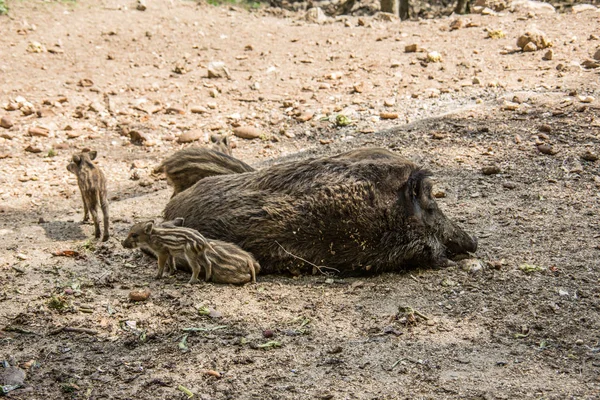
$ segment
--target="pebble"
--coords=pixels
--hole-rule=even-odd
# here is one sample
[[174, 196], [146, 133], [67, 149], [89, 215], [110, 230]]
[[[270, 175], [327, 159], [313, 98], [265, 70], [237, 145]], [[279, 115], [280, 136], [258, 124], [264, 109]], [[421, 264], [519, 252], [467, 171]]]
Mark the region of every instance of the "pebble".
[[530, 42], [526, 44], [522, 49], [523, 52], [534, 52], [538, 49], [534, 42]]
[[594, 61], [596, 60], [585, 60], [581, 65], [586, 69], [594, 69], [600, 67], [600, 62]]
[[427, 54], [427, 60], [428, 62], [437, 63], [442, 61], [442, 58], [440, 53], [436, 51], [432, 51]]
[[268, 329], [267, 329], [263, 331], [263, 337], [268, 338], [270, 338], [274, 336], [274, 332], [272, 330]]
[[312, 119], [314, 115], [314, 112], [312, 112], [308, 111], [303, 113], [297, 117], [296, 118], [297, 121], [302, 122], [306, 122]]
[[516, 184], [512, 182], [508, 181], [503, 183], [503, 187], [507, 189], [512, 190], [516, 188]]
[[382, 119], [396, 119], [399, 117], [398, 113], [383, 112], [379, 114], [379, 117]]
[[140, 11], [145, 11], [147, 9], [146, 2], [145, 0], [138, 0], [137, 3], [136, 9]]
[[544, 54], [544, 55], [542, 59], [546, 61], [549, 61], [553, 59], [554, 55], [554, 51], [551, 49]]
[[558, 150], [555, 149], [551, 146], [547, 144], [541, 144], [537, 146], [538, 151], [539, 151], [544, 154], [549, 155], [554, 155], [558, 153]]
[[545, 33], [539, 30], [535, 29], [531, 29], [520, 36], [517, 40], [517, 46], [524, 51], [528, 51], [524, 49], [529, 43], [533, 43], [535, 45], [535, 49], [544, 49], [552, 46], [552, 42], [546, 37]]
[[36, 147], [34, 147], [31, 145], [30, 145], [25, 148], [25, 151], [36, 154], [37, 153], [41, 153], [42, 151], [42, 150]]
[[460, 261], [459, 264], [462, 270], [466, 271], [470, 273], [476, 273], [482, 270], [483, 269], [483, 265], [481, 261], [475, 258], [471, 258], [469, 259], [465, 259]]
[[220, 78], [225, 77], [230, 78], [230, 74], [224, 62], [210, 62], [208, 65], [208, 77], [211, 78]]
[[129, 299], [132, 301], [144, 301], [148, 299], [151, 293], [152, 292], [148, 289], [143, 289], [145, 290], [135, 290], [130, 292], [129, 295]]
[[539, 131], [545, 133], [550, 133], [552, 132], [552, 128], [551, 126], [547, 124], [544, 124], [539, 127]]
[[406, 46], [405, 47], [405, 51], [406, 53], [410, 53], [417, 52], [418, 50], [418, 45], [416, 44], [411, 44]]
[[446, 196], [446, 192], [443, 190], [439, 189], [433, 192], [433, 197], [438, 198], [445, 198]]
[[238, 127], [233, 130], [234, 135], [240, 138], [247, 139], [253, 139], [261, 137], [264, 133], [259, 129], [254, 127], [248, 126], [241, 126], [243, 127]]
[[596, 99], [592, 96], [578, 96], [579, 101], [582, 103], [591, 103]]
[[3, 116], [0, 120], [0, 127], [7, 129], [9, 129], [14, 125], [11, 119], [7, 116]]
[[48, 137], [49, 135], [49, 129], [44, 127], [38, 126], [33, 126], [28, 129], [28, 132], [30, 136], [39, 137]]
[[594, 53], [593, 58], [595, 60], [600, 61], [600, 49], [599, 49]]
[[384, 105], [387, 107], [391, 107], [395, 105], [396, 103], [396, 99], [394, 98], [384, 99]]
[[585, 152], [581, 154], [581, 158], [586, 161], [594, 162], [598, 160], [598, 158], [599, 158], [597, 154], [589, 150], [586, 150]]
[[19, 387], [23, 385], [26, 378], [26, 372], [18, 367], [9, 366], [5, 368], [0, 368], [0, 386], [15, 386]]
[[319, 24], [325, 22], [328, 18], [320, 7], [313, 7], [306, 12], [305, 18], [308, 22], [317, 23]]
[[498, 174], [502, 171], [501, 170], [498, 166], [494, 165], [490, 166], [483, 167], [481, 171], [482, 171], [483, 175], [493, 175]]
[[190, 108], [190, 112], [196, 114], [200, 114], [207, 113], [208, 111], [208, 109], [202, 106], [196, 105], [198, 106], [193, 106]]
[[519, 105], [520, 104], [516, 103], [505, 100], [503, 103], [502, 108], [504, 110], [508, 110], [513, 111], [518, 109]]
[[200, 140], [203, 136], [203, 132], [200, 130], [189, 130], [180, 135], [177, 140], [178, 143], [189, 143]]

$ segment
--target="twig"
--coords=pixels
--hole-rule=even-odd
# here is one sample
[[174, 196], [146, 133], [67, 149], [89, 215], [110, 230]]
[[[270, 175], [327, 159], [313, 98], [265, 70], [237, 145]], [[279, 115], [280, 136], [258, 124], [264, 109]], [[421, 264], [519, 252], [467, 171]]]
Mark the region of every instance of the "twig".
[[315, 264], [300, 257], [295, 255], [287, 250], [277, 241], [275, 241], [276, 244], [280, 246], [283, 251], [287, 254], [308, 264], [316, 268], [323, 275], [328, 276], [328, 273], [323, 271], [322, 268], [325, 269], [329, 269], [335, 271], [339, 273], [340, 271], [337, 269], [330, 267], [322, 266], [318, 266]]
[[214, 331], [227, 328], [229, 326], [223, 325], [222, 326], [218, 326], [205, 328], [195, 328], [197, 327], [183, 328], [184, 333], [185, 332], [205, 332]]
[[416, 277], [411, 274], [409, 274], [410, 278], [419, 283], [422, 283], [420, 279]]
[[66, 327], [61, 327], [54, 330], [50, 332], [50, 335], [54, 335], [64, 331], [64, 332], [85, 333], [92, 335], [96, 335], [100, 332], [90, 329], [86, 328], [82, 328], [72, 327], [64, 326]]
[[189, 398], [193, 397], [194, 395], [194, 393], [190, 391], [190, 390], [185, 387], [179, 384], [178, 389], [179, 390], [185, 394]]

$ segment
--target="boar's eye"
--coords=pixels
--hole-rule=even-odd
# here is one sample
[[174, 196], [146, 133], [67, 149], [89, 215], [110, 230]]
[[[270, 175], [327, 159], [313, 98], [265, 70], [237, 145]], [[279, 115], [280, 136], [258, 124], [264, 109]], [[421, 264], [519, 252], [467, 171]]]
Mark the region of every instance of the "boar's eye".
[[136, 239], [138, 236], [138, 234], [136, 233], [132, 233], [131, 236], [132, 238]]

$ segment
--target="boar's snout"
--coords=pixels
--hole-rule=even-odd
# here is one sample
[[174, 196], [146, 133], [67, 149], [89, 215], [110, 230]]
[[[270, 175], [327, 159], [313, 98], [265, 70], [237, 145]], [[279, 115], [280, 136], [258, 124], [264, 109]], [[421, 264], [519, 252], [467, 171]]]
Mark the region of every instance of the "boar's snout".
[[478, 239], [474, 236], [470, 236], [459, 227], [455, 227], [452, 233], [445, 237], [444, 244], [449, 252], [453, 254], [460, 254], [470, 252], [476, 252], [478, 244]]
[[127, 239], [126, 239], [121, 242], [121, 243], [124, 248], [128, 248], [129, 249], [133, 248], [132, 242]]

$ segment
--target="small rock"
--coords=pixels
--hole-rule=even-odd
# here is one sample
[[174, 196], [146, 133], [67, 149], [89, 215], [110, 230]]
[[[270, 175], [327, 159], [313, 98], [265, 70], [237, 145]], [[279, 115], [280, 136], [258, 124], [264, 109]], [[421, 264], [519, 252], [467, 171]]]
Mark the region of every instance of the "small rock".
[[551, 49], [544, 54], [544, 55], [542, 59], [546, 61], [548, 61], [552, 60], [554, 55], [554, 51]]
[[477, 85], [481, 84], [481, 80], [477, 77], [475, 77], [472, 79], [472, 83], [475, 85]]
[[525, 51], [525, 47], [530, 43], [532, 43], [535, 45], [535, 49], [542, 49], [552, 47], [552, 42], [546, 37], [545, 33], [539, 30], [535, 29], [531, 29], [519, 37], [517, 41], [517, 46]]
[[600, 61], [600, 49], [599, 49], [594, 53], [593, 58], [594, 60], [599, 61]]
[[516, 184], [508, 181], [503, 183], [503, 187], [507, 189], [512, 190], [516, 188]]
[[140, 301], [144, 301], [148, 299], [151, 293], [152, 292], [148, 289], [143, 289], [145, 290], [135, 290], [130, 292], [129, 295], [129, 299], [132, 301], [138, 302]]
[[394, 98], [384, 99], [384, 106], [389, 107], [391, 107], [395, 105], [396, 103], [396, 99]]
[[432, 51], [427, 54], [427, 60], [428, 62], [437, 63], [442, 61], [442, 58], [440, 53], [436, 51]]
[[30, 136], [39, 137], [48, 137], [49, 135], [49, 129], [44, 127], [38, 126], [33, 126], [28, 129], [28, 133]]
[[173, 106], [169, 106], [165, 111], [166, 114], [176, 114], [183, 115], [185, 114], [185, 110], [181, 108]]
[[143, 132], [142, 132], [135, 130], [129, 131], [129, 135], [131, 143], [139, 145], [149, 140], [149, 137]]
[[316, 23], [320, 24], [326, 21], [327, 21], [328, 18], [320, 7], [313, 7], [306, 12], [305, 19], [309, 22]]
[[505, 100], [503, 103], [502, 108], [504, 110], [508, 110], [513, 111], [518, 109], [519, 105], [520, 104], [516, 103]]
[[598, 160], [598, 155], [595, 153], [589, 150], [586, 150], [585, 152], [581, 154], [581, 158], [586, 161], [594, 162]]
[[505, 34], [502, 29], [495, 29], [493, 30], [489, 30], [488, 33], [488, 37], [492, 39], [500, 39], [505, 37]]
[[81, 132], [75, 131], [68, 131], [67, 134], [67, 138], [69, 139], [73, 139], [78, 137], [81, 136]]
[[547, 124], [544, 124], [539, 127], [539, 131], [545, 133], [550, 133], [552, 132], [552, 128], [551, 126]]
[[29, 145], [29, 146], [25, 148], [25, 151], [32, 153], [41, 153], [42, 151], [42, 150], [36, 147], [34, 147], [31, 145]]
[[600, 67], [600, 62], [597, 62], [599, 61], [588, 59], [590, 60], [585, 60], [581, 65], [586, 69], [594, 69]]
[[138, 0], [137, 3], [136, 9], [140, 11], [145, 11], [147, 9], [146, 2], [145, 0]]
[[460, 29], [465, 25], [464, 20], [459, 18], [451, 22], [450, 27], [450, 29], [451, 31]]
[[526, 44], [522, 49], [523, 52], [534, 52], [538, 49], [534, 42], [530, 42]]
[[208, 65], [208, 77], [211, 78], [220, 78], [225, 77], [230, 78], [230, 74], [224, 62], [210, 62]]
[[8, 386], [11, 387], [20, 387], [23, 385], [26, 378], [26, 372], [18, 367], [9, 366], [5, 368], [0, 368], [0, 387]]
[[591, 4], [578, 4], [573, 6], [571, 10], [574, 13], [579, 13], [587, 11], [593, 11], [591, 12], [598, 11], [598, 8]]
[[272, 330], [268, 329], [267, 329], [263, 331], [263, 337], [268, 338], [270, 338], [274, 336], [274, 332]]
[[433, 197], [438, 198], [445, 198], [446, 196], [446, 192], [443, 190], [439, 189], [433, 192]]
[[314, 115], [314, 112], [312, 112], [308, 111], [303, 113], [297, 117], [296, 118], [297, 121], [302, 122], [306, 122], [312, 119]]
[[440, 140], [445, 139], [447, 135], [443, 132], [436, 131], [431, 134], [432, 139], [436, 140]]
[[460, 261], [459, 264], [462, 270], [466, 271], [470, 273], [476, 273], [482, 270], [483, 269], [483, 265], [481, 261], [475, 258], [471, 258], [469, 259], [465, 259]]
[[498, 166], [494, 165], [490, 166], [487, 166], [482, 168], [482, 171], [483, 175], [493, 175], [498, 174], [502, 171], [501, 170]]
[[9, 129], [14, 125], [11, 119], [7, 116], [3, 116], [0, 120], [0, 127], [7, 129]]
[[263, 132], [259, 129], [254, 127], [248, 126], [241, 126], [243, 127], [238, 127], [233, 130], [234, 135], [241, 138], [246, 139], [251, 139], [260, 138], [263, 134]]
[[541, 144], [537, 146], [538, 151], [539, 151], [544, 154], [549, 155], [554, 155], [558, 153], [558, 150], [555, 149], [551, 146], [547, 144]]
[[353, 87], [354, 92], [359, 93], [363, 93], [365, 85], [364, 86], [364, 82], [359, 82], [361, 83], [354, 84]]
[[208, 109], [202, 106], [196, 105], [198, 106], [193, 106], [190, 108], [190, 112], [196, 114], [203, 114], [208, 112]]
[[46, 47], [42, 44], [36, 41], [33, 41], [29, 43], [27, 48], [27, 52], [34, 53], [44, 53], [47, 51]]
[[203, 132], [200, 130], [189, 130], [180, 135], [177, 140], [178, 143], [190, 143], [199, 140], [203, 137]]
[[411, 44], [406, 46], [405, 47], [405, 51], [406, 53], [410, 53], [417, 52], [418, 50], [418, 45], [416, 44]]
[[222, 317], [222, 313], [218, 311], [211, 308], [209, 311], [208, 316], [213, 319], [217, 319]]
[[382, 119], [396, 119], [399, 117], [398, 113], [383, 112], [378, 116]]
[[582, 103], [591, 103], [595, 100], [593, 96], [578, 96], [579, 101]]
[[92, 80], [87, 78], [83, 78], [78, 82], [78, 86], [83, 87], [90, 87], [94, 85], [93, 81]]

